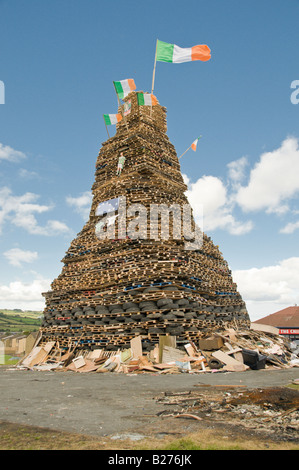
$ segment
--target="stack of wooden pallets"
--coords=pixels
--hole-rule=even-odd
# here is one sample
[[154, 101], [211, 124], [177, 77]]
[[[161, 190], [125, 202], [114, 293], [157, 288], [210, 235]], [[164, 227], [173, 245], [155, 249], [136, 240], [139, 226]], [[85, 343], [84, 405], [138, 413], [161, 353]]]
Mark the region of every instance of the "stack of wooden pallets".
[[[72, 242], [62, 261], [64, 263], [61, 274], [53, 281], [50, 292], [44, 293], [46, 301], [42, 330], [42, 343], [57, 341], [61, 349], [71, 348], [116, 350], [127, 347], [134, 336], [142, 336], [143, 348], [149, 350], [157, 344], [161, 335], [176, 336], [178, 347], [191, 341], [196, 342], [203, 332], [220, 326], [247, 327], [250, 323], [246, 307], [232, 278], [231, 272], [219, 249], [207, 235], [203, 233], [203, 243], [195, 249], [186, 250], [186, 236], [182, 230], [180, 238], [174, 237], [175, 224], [170, 223], [169, 239], [163, 239], [166, 228], [162, 219], [158, 219], [158, 239], [151, 238], [149, 214], [152, 206], [164, 204], [168, 207], [174, 204], [182, 207], [188, 203], [185, 193], [187, 189], [181, 173], [179, 161], [174, 147], [167, 137], [166, 109], [158, 104], [152, 107], [138, 105], [136, 92], [132, 92], [125, 100], [131, 100], [131, 113], [117, 124], [116, 135], [103, 143], [96, 162], [95, 181], [92, 188], [93, 198], [89, 219], [81, 231]], [[119, 216], [119, 205], [114, 212], [115, 237], [99, 238], [96, 227], [105, 227], [106, 214], [98, 211], [99, 205], [124, 197], [127, 209], [134, 204], [142, 205], [147, 214], [145, 231], [120, 235]], [[121, 175], [116, 174], [118, 159], [122, 151], [126, 159]], [[126, 223], [134, 222], [136, 214], [127, 212]], [[192, 231], [196, 228], [192, 216]]]

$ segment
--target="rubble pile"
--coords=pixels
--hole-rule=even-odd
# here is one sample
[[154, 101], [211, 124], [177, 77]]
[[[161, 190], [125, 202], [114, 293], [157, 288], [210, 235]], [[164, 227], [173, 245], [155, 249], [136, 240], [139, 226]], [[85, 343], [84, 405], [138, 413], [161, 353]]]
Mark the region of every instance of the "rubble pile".
[[275, 333], [246, 329], [219, 328], [202, 334], [201, 338], [196, 343], [190, 342], [177, 348], [176, 337], [161, 335], [158, 343], [149, 352], [142, 349], [148, 338], [140, 336], [131, 339], [129, 348], [120, 349], [116, 351], [107, 351], [100, 349], [82, 351], [80, 347], [71, 348], [66, 351], [62, 351], [59, 344], [53, 341], [40, 346], [37, 344], [30, 354], [21, 361], [17, 367], [35, 370], [44, 370], [71, 371], [81, 373], [89, 372], [104, 373], [109, 372], [131, 374], [147, 373], [158, 374], [173, 374], [180, 373], [197, 374], [212, 372], [241, 372], [249, 370], [276, 369], [295, 367], [299, 367], [299, 360], [297, 354], [294, 354], [289, 342]]
[[249, 389], [240, 385], [214, 385], [213, 387], [204, 385], [197, 385], [195, 390], [179, 392], [167, 392], [155, 398], [158, 403], [165, 405], [165, 409], [157, 414], [161, 419], [174, 418], [185, 418], [209, 423], [215, 425], [225, 424], [226, 427], [236, 426], [240, 429], [265, 434], [272, 438], [277, 436], [279, 440], [298, 441], [299, 421], [299, 391], [286, 387], [273, 387]]

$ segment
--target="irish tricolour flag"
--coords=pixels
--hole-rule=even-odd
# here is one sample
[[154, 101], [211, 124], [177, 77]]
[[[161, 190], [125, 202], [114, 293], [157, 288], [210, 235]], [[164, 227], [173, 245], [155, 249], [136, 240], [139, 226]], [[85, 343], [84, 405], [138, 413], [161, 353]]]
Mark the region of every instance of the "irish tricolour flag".
[[122, 115], [120, 114], [105, 114], [103, 115], [106, 125], [110, 125], [117, 124], [122, 119]]
[[176, 63], [180, 63], [199, 60], [204, 61], [208, 61], [211, 57], [211, 53], [210, 48], [206, 45], [197, 45], [192, 47], [186, 48], [182, 48], [174, 44], [170, 44], [159, 40], [157, 40], [157, 51], [156, 60], [158, 61]]
[[127, 96], [130, 92], [136, 89], [136, 87], [135, 83], [133, 79], [128, 79], [120, 81], [115, 81], [113, 82], [115, 87], [116, 92], [119, 98], [122, 99]]
[[197, 147], [197, 144], [200, 137], [201, 139], [201, 136], [195, 140], [191, 145], [191, 149], [194, 151], [196, 151]]
[[146, 105], [150, 106], [158, 104], [158, 101], [156, 97], [152, 94], [139, 92], [137, 95], [138, 97], [138, 105]]

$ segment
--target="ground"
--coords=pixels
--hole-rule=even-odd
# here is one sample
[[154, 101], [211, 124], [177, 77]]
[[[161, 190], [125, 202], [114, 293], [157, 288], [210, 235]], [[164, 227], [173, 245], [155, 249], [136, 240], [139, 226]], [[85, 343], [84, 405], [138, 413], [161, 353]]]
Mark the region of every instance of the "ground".
[[0, 372], [1, 409], [0, 422], [1, 449], [119, 449], [174, 448], [178, 449], [207, 448], [268, 448], [299, 449], [298, 425], [299, 391], [293, 381], [299, 377], [299, 369], [246, 371], [239, 373], [222, 372], [191, 375], [179, 374], [161, 376], [157, 374], [124, 374], [106, 373], [40, 372], [1, 367]]

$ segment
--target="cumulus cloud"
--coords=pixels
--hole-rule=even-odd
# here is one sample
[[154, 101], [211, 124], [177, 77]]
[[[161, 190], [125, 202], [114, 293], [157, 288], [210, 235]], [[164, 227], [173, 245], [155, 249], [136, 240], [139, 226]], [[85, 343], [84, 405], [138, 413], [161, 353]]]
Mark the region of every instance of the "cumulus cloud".
[[38, 253], [36, 252], [31, 251], [27, 250], [23, 250], [19, 248], [13, 248], [3, 253], [4, 255], [7, 259], [10, 264], [17, 267], [21, 267], [22, 263], [31, 263], [37, 259], [38, 257]]
[[0, 234], [4, 224], [8, 222], [27, 231], [28, 233], [36, 235], [54, 235], [69, 232], [69, 229], [66, 224], [55, 220], [48, 220], [45, 226], [40, 226], [36, 218], [35, 214], [40, 214], [50, 210], [54, 207], [50, 205], [42, 205], [37, 203], [39, 196], [36, 194], [28, 192], [20, 196], [14, 196], [8, 187], [3, 187], [0, 191]]
[[265, 210], [269, 213], [276, 213], [281, 214], [286, 213], [289, 209], [288, 203], [289, 199], [298, 195], [299, 191], [299, 158], [298, 139], [291, 137], [284, 140], [279, 148], [273, 151], [262, 154], [259, 161], [251, 171], [248, 184], [247, 186], [240, 187], [236, 196], [236, 201], [244, 211], [252, 211]]
[[280, 305], [289, 306], [299, 302], [299, 257], [292, 257], [283, 260], [275, 265], [266, 266], [261, 268], [253, 268], [245, 270], [236, 270], [232, 273], [234, 281], [238, 284], [238, 289], [246, 303], [252, 306], [255, 303], [269, 305], [271, 303], [272, 312], [271, 310], [266, 314], [270, 314], [280, 309]]
[[66, 199], [67, 204], [75, 209], [75, 211], [81, 215], [84, 220], [88, 219], [91, 205], [92, 201], [92, 194], [90, 191], [86, 191], [79, 196], [77, 197], [68, 196]]
[[244, 156], [239, 159], [231, 162], [227, 165], [229, 172], [228, 176], [233, 183], [239, 183], [244, 179], [245, 175], [245, 170], [248, 165], [248, 161], [246, 157]]
[[287, 234], [292, 234], [295, 230], [299, 229], [299, 221], [295, 222], [291, 222], [289, 223], [284, 227], [280, 230], [280, 233]]
[[189, 185], [186, 195], [190, 204], [193, 209], [195, 220], [198, 220], [203, 213], [203, 231], [212, 231], [218, 229], [223, 229], [234, 235], [239, 235], [250, 232], [253, 227], [252, 221], [238, 221], [233, 214], [234, 205], [228, 193], [227, 188], [220, 178], [212, 176], [203, 176], [194, 183], [190, 183], [185, 177], [185, 181], [189, 182]]
[[0, 143], [0, 160], [5, 160], [11, 162], [17, 162], [25, 158], [26, 158], [26, 156], [23, 152], [15, 150], [12, 147], [3, 145], [4, 144]]
[[11, 309], [19, 308], [25, 310], [31, 309], [35, 310], [39, 310], [43, 309], [44, 305], [44, 300], [41, 293], [48, 291], [50, 289], [51, 281], [47, 279], [36, 279], [32, 281], [27, 283], [20, 281], [16, 281], [12, 282], [7, 285], [0, 285], [0, 302], [2, 308], [13, 308]]
[[[226, 179], [215, 176], [203, 176], [193, 183], [187, 175], [182, 175], [188, 188], [186, 194], [194, 212], [195, 218], [199, 217], [199, 213], [203, 210], [204, 230], [212, 230], [221, 229], [235, 235], [245, 234], [251, 231], [254, 226], [251, 220], [241, 221], [240, 210], [245, 214], [252, 212], [263, 211], [268, 214], [274, 214], [280, 216], [299, 213], [291, 206], [299, 195], [299, 140], [293, 137], [289, 137], [284, 140], [279, 148], [262, 154], [259, 160], [251, 170], [249, 166], [248, 158], [244, 156], [237, 160], [230, 162], [227, 166], [228, 171]], [[279, 233], [290, 234], [299, 228], [299, 221], [286, 223]], [[243, 183], [248, 174], [248, 184]]]

